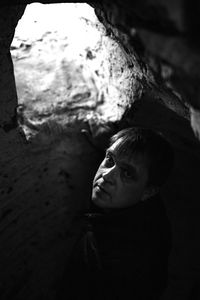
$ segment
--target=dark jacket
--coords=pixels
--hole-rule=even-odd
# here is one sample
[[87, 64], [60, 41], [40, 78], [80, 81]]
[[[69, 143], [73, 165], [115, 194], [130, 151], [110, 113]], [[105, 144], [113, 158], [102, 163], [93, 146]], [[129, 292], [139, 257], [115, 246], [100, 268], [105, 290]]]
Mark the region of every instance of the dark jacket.
[[131, 207], [122, 209], [115, 209], [105, 212], [98, 208], [93, 206], [89, 212], [83, 214], [80, 219], [84, 220], [82, 233], [76, 244], [71, 258], [69, 264], [66, 269], [66, 274], [63, 279], [63, 283], [65, 287], [61, 293], [64, 295], [63, 299], [73, 299], [110, 300], [125, 299], [144, 300], [159, 299], [166, 285], [167, 279], [167, 266], [171, 240], [169, 223], [162, 203], [159, 197], [155, 197], [145, 202], [141, 202]]

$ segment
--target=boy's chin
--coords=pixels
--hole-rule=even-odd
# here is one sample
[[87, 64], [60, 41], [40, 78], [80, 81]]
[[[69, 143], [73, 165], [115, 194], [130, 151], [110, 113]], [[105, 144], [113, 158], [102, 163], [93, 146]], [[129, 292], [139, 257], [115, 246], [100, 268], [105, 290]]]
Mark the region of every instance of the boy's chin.
[[92, 195], [92, 199], [91, 199], [93, 203], [97, 206], [102, 208], [106, 208], [109, 207], [109, 203], [105, 200], [108, 200], [103, 198], [104, 197], [98, 197], [94, 195], [93, 197]]

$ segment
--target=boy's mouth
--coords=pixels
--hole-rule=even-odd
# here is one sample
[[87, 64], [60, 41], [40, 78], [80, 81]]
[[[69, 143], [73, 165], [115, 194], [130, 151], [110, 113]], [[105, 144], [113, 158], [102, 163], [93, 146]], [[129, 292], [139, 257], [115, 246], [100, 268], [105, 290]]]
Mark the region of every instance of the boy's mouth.
[[106, 194], [106, 195], [110, 197], [110, 194], [104, 187], [103, 188], [101, 184], [97, 184], [96, 187], [100, 189], [99, 190]]

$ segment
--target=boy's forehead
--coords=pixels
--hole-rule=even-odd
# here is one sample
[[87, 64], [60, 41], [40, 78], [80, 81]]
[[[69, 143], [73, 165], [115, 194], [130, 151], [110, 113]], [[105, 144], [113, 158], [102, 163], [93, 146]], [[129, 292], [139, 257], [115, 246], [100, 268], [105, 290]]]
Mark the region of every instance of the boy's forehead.
[[134, 152], [132, 149], [128, 148], [124, 145], [121, 145], [121, 139], [120, 139], [116, 141], [107, 149], [107, 152], [110, 152], [116, 159], [116, 160], [129, 164], [135, 163], [139, 164], [143, 164], [146, 163], [146, 155], [143, 153], [138, 152]]

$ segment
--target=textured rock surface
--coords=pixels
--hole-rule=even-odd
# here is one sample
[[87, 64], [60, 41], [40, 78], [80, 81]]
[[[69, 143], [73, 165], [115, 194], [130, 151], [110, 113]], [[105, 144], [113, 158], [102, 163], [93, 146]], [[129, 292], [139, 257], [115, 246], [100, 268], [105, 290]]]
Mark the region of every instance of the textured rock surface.
[[[183, 101], [196, 110], [200, 109], [199, 84], [199, 80], [200, 76], [199, 71], [199, 43], [197, 37], [200, 26], [198, 17], [200, 9], [198, 2], [193, 5], [184, 0], [178, 1], [159, 1], [155, 0], [143, 1], [119, 1], [115, 2], [105, 1], [99, 2], [94, 1], [92, 4], [96, 9], [97, 14], [100, 20], [108, 26], [118, 36], [121, 41], [133, 49], [138, 52], [141, 60], [148, 63], [155, 71], [161, 75], [166, 83], [180, 94]], [[197, 133], [198, 122], [194, 126]]]
[[[122, 48], [112, 39], [107, 35], [104, 27], [98, 20], [92, 8], [85, 4], [80, 5], [72, 4], [51, 5], [47, 6], [40, 4], [32, 4], [26, 11], [16, 30], [15, 37], [11, 46], [18, 94], [20, 120], [27, 135], [33, 133], [33, 129], [48, 120], [53, 120], [64, 125], [74, 118], [91, 118], [95, 113], [104, 120], [116, 121], [120, 119], [126, 108], [137, 98], [142, 89], [140, 81], [143, 76], [135, 57], [132, 57], [132, 65], [130, 66]], [[59, 15], [59, 19], [54, 19], [53, 15]]]
[[13, 65], [9, 49], [14, 33], [15, 27], [24, 10], [24, 6], [10, 7], [12, 6], [6, 7], [1, 7], [0, 30], [0, 67], [1, 71], [0, 90], [0, 126], [5, 128], [5, 130], [11, 128], [16, 125], [16, 118], [15, 111], [17, 103], [17, 98], [14, 78], [13, 69]]
[[92, 148], [81, 134], [77, 123], [75, 129], [70, 128], [66, 130], [59, 128], [44, 131], [38, 142], [24, 145], [24, 139], [18, 137], [18, 142], [12, 142], [17, 139], [14, 132], [1, 136], [1, 158], [0, 162], [1, 170], [1, 212], [0, 227], [1, 237], [0, 256], [1, 299], [38, 299], [43, 298], [50, 299], [52, 279], [59, 275], [67, 256], [74, 237], [68, 231], [71, 219], [75, 211], [83, 208], [90, 194], [90, 184], [94, 170], [88, 167], [97, 163], [99, 154]]

